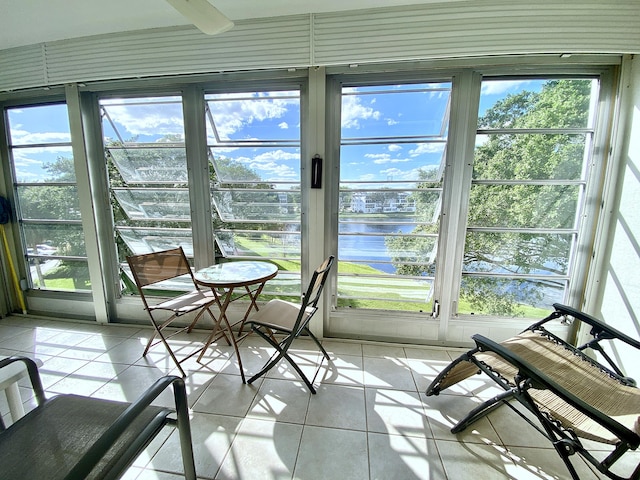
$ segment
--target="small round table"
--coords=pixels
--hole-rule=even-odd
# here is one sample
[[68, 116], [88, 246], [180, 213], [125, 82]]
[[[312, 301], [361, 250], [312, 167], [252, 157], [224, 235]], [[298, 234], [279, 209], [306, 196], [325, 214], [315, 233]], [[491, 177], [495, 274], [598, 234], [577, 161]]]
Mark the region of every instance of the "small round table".
[[[211, 288], [220, 311], [218, 320], [198, 358], [200, 360], [211, 343], [217, 338], [216, 333], [220, 330], [224, 336], [222, 320], [226, 325], [235, 345], [236, 341], [230, 328], [240, 323], [238, 336], [240, 337], [245, 323], [252, 309], [259, 310], [256, 301], [267, 281], [275, 277], [279, 271], [277, 265], [267, 261], [234, 261], [210, 266], [196, 271], [194, 275], [196, 282], [201, 285]], [[242, 319], [231, 325], [226, 316], [226, 311], [230, 302], [247, 296], [250, 298], [250, 303]], [[245, 292], [233, 299], [232, 296], [235, 288], [244, 287]], [[236, 348], [239, 366], [244, 384], [245, 379], [240, 356]]]

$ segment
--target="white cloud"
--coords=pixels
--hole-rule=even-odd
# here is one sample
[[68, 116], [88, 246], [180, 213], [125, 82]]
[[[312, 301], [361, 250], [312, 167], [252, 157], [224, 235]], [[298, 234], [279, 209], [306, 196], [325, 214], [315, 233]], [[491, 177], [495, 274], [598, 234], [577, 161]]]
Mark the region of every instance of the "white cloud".
[[109, 115], [117, 124], [121, 124], [127, 131], [119, 133], [124, 136], [127, 141], [129, 136], [134, 136], [143, 135], [148, 136], [183, 135], [184, 132], [182, 110], [181, 105], [177, 104], [146, 104], [142, 105], [121, 105], [105, 106]]
[[[272, 98], [276, 95], [272, 95], [269, 97], [254, 97], [262, 100], [237, 100], [232, 97], [227, 101], [211, 101], [213, 115], [218, 133], [222, 139], [229, 139], [237, 132], [249, 124], [262, 122], [266, 120], [281, 118], [289, 111], [292, 106], [297, 109], [299, 104], [298, 99], [282, 98]], [[278, 126], [281, 128], [289, 128], [288, 123], [282, 121]], [[223, 95], [217, 98], [224, 98]]]
[[409, 159], [403, 158], [382, 158], [374, 161], [374, 164], [382, 165], [387, 164], [400, 163], [404, 163], [410, 161]]
[[506, 92], [519, 90], [526, 85], [532, 83], [529, 81], [517, 81], [497, 80], [495, 81], [484, 81], [482, 84], [481, 94], [486, 95], [497, 95], [506, 93]]
[[391, 144], [388, 146], [388, 150], [392, 152], [398, 151], [402, 149], [402, 146], [395, 144]]
[[278, 123], [278, 127], [282, 129], [288, 129], [289, 127], [287, 122], [281, 122], [279, 125]]
[[444, 143], [423, 143], [418, 145], [415, 149], [410, 150], [410, 155], [414, 157], [424, 154], [435, 153], [440, 153], [444, 151], [445, 145]]
[[372, 119], [372, 118], [376, 120], [380, 118], [381, 114], [380, 112], [372, 108], [362, 104], [360, 97], [354, 96], [343, 96], [342, 105], [342, 128], [360, 128], [360, 120]]
[[18, 128], [11, 128], [11, 132], [12, 142], [14, 145], [41, 144], [63, 142], [71, 142], [70, 134], [67, 132], [47, 132], [31, 133], [25, 130]]
[[253, 157], [253, 161], [260, 163], [264, 161], [277, 160], [283, 161], [294, 160], [298, 161], [301, 156], [297, 153], [287, 152], [279, 149], [266, 152]]

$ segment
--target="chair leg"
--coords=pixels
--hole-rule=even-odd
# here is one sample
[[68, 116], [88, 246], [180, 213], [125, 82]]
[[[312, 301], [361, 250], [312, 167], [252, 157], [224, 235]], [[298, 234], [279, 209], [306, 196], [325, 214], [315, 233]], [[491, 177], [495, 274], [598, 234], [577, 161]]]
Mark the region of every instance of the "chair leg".
[[328, 354], [320, 342], [314, 334], [309, 329], [305, 327], [304, 331], [311, 337], [321, 351], [323, 355], [326, 360], [330, 360], [330, 358]]
[[180, 363], [170, 347], [164, 336], [160, 335], [160, 336], [162, 342], [165, 346], [168, 352], [181, 374], [183, 378], [187, 376]]
[[514, 392], [510, 390], [501, 393], [484, 402], [469, 412], [465, 417], [452, 427], [451, 432], [455, 434], [465, 430], [470, 425], [481, 418], [487, 415], [499, 407], [508, 399], [514, 396]]
[[[255, 374], [246, 382], [250, 384], [262, 376], [280, 361], [282, 357], [281, 349], [278, 343], [263, 332], [257, 328], [253, 328], [253, 331], [262, 337], [272, 346], [276, 349], [276, 351], [269, 360], [258, 373]], [[271, 332], [271, 337], [274, 335]]]
[[316, 391], [312, 384], [297, 364], [281, 346], [282, 343], [278, 344], [271, 340], [268, 335], [265, 335], [261, 330], [254, 328], [253, 330], [261, 336], [277, 350], [271, 360], [257, 373], [250, 378], [247, 383], [251, 384], [254, 381], [262, 376], [277, 364], [283, 357], [294, 368], [300, 377], [308, 387], [312, 394], [316, 394]]

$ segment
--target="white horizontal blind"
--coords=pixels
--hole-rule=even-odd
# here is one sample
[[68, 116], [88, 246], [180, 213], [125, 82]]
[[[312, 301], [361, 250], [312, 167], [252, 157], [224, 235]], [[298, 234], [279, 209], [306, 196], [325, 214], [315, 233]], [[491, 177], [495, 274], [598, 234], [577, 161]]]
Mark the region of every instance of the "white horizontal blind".
[[530, 2], [514, 2], [510, 0], [470, 0], [458, 2], [432, 3], [410, 6], [239, 21], [233, 29], [220, 35], [209, 37], [192, 27], [166, 28], [87, 37], [0, 51], [0, 91], [77, 82], [183, 74], [347, 64], [478, 56], [559, 53], [640, 53], [640, 0], [538, 0]]
[[49, 84], [46, 74], [44, 49], [44, 45], [32, 45], [30, 46], [0, 51], [0, 90], [8, 90], [26, 87], [45, 85]]
[[335, 65], [366, 62], [514, 54], [550, 53], [640, 53], [640, 3], [636, 0], [587, 0], [577, 1], [537, 0], [533, 2], [515, 2], [511, 0], [492, 0], [442, 3], [355, 12], [318, 15], [314, 24], [313, 46], [314, 62], [323, 65]]

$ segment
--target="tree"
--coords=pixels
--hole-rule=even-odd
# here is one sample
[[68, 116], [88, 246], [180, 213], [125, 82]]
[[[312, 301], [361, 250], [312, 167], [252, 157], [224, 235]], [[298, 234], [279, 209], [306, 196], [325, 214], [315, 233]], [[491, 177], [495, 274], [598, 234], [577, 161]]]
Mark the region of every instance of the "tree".
[[[73, 158], [59, 157], [55, 161], [42, 167], [49, 175], [41, 185], [30, 185], [20, 189], [21, 216], [25, 219], [51, 221], [66, 220], [80, 220], [81, 216], [78, 199]], [[24, 230], [27, 247], [34, 255], [41, 254], [42, 245], [47, 244], [56, 247], [55, 254], [62, 256], [86, 256], [84, 234], [80, 225], [37, 222], [24, 225]], [[79, 266], [78, 262], [60, 260], [56, 270], [47, 273], [47, 277], [59, 277], [72, 278], [76, 288], [87, 289], [88, 271], [85, 265]], [[35, 272], [41, 285], [45, 284], [39, 258], [34, 258]]]
[[[569, 229], [574, 226], [580, 188], [574, 185], [527, 184], [526, 181], [549, 180], [569, 181], [581, 179], [585, 145], [584, 134], [547, 134], [513, 132], [491, 134], [475, 151], [473, 179], [478, 180], [516, 180], [524, 183], [474, 185], [470, 193], [468, 223], [470, 227]], [[463, 263], [465, 272], [495, 272], [518, 275], [534, 273], [555, 275], [567, 273], [572, 239], [570, 235], [527, 232], [489, 232], [473, 232], [467, 235]], [[588, 121], [591, 80], [554, 80], [546, 82], [540, 92], [526, 91], [508, 96], [488, 110], [478, 121], [479, 129], [528, 129], [585, 127]], [[461, 286], [461, 297], [475, 309], [487, 313], [507, 315], [518, 314], [521, 303], [534, 305], [541, 300], [541, 290], [527, 280], [504, 280], [480, 276], [464, 276]], [[436, 269], [432, 262], [420, 267], [403, 265], [396, 255], [397, 271], [402, 274], [426, 274]], [[415, 195], [416, 207], [425, 215], [431, 215], [434, 202], [421, 195]], [[395, 239], [387, 242], [394, 246], [393, 251], [402, 251], [401, 241]], [[551, 279], [547, 284], [552, 288], [564, 287]], [[424, 226], [418, 226], [414, 233], [424, 232]], [[418, 188], [427, 188], [430, 184], [425, 181]]]

